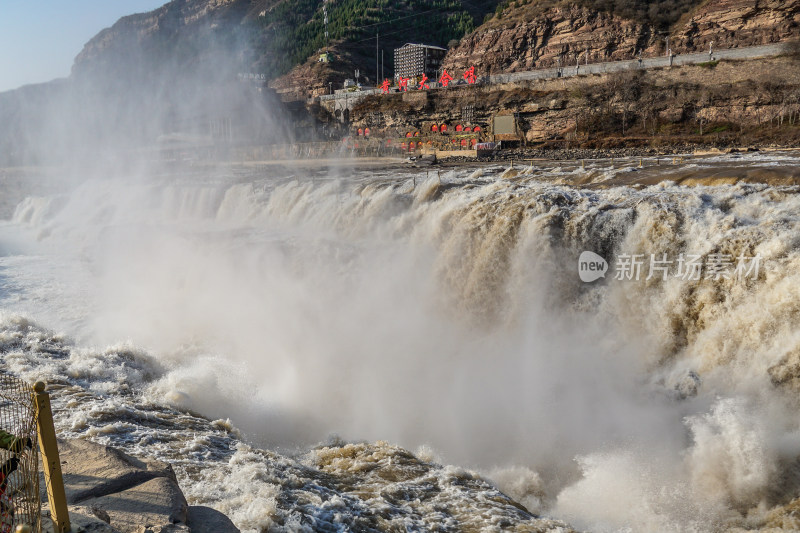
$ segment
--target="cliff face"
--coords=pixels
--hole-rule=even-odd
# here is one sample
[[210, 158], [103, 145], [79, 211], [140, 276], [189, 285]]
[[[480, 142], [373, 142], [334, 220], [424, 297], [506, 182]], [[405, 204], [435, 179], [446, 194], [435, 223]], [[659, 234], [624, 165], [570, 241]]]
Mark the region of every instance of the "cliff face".
[[135, 146], [152, 146], [178, 133], [185, 139], [223, 138], [232, 142], [267, 142], [284, 133], [276, 124], [281, 122], [283, 110], [273, 92], [264, 89], [259, 81], [239, 77], [237, 73], [246, 73], [252, 59], [253, 20], [268, 4], [268, 0], [175, 0], [151, 12], [125, 17], [90, 40], [75, 60], [71, 77], [63, 82], [39, 87], [28, 87], [0, 96], [0, 158], [14, 162], [58, 161], [68, 158], [91, 160], [99, 153], [123, 151]]
[[408, 131], [430, 132], [430, 124], [459, 124], [463, 119], [462, 106], [472, 107], [470, 123], [489, 131], [494, 115], [515, 113], [520, 130], [528, 143], [551, 143], [561, 147], [567, 141], [574, 146], [605, 148], [626, 145], [668, 146], [689, 143], [699, 144], [776, 143], [786, 146], [797, 145], [800, 135], [800, 58], [783, 56], [748, 62], [722, 61], [717, 64], [646, 70], [495, 85], [464, 86], [447, 89], [366, 98], [354, 108], [350, 116], [354, 127], [372, 126], [376, 136], [401, 137]]
[[696, 51], [707, 49], [712, 40], [715, 48], [730, 48], [771, 43], [800, 37], [800, 0], [711, 0], [694, 10], [686, 20], [679, 23], [673, 32], [673, 38], [677, 46], [677, 50]]
[[649, 45], [651, 41], [651, 29], [636, 22], [574, 5], [553, 7], [530, 21], [521, 15], [517, 19], [501, 25], [485, 25], [463, 39], [458, 46], [450, 50], [445, 60], [445, 68], [457, 71], [474, 64], [481, 74], [528, 70], [556, 66], [560, 56], [565, 66], [575, 64], [577, 58], [584, 63], [587, 53], [591, 62], [631, 59], [641, 47]]
[[267, 0], [174, 0], [151, 12], [123, 17], [111, 27], [103, 30], [88, 42], [76, 58], [73, 67], [73, 75], [80, 76], [92, 73], [98, 73], [130, 77], [146, 75], [171, 69], [180, 71], [199, 70], [207, 72], [218, 69], [224, 58], [226, 64], [241, 62], [250, 35], [245, 23], [253, 12], [266, 5]]
[[[264, 58], [269, 56], [271, 30], [257, 23], [258, 15], [283, 6], [287, 0], [174, 0], [152, 12], [125, 17], [90, 40], [76, 59], [73, 72], [78, 75], [99, 72], [130, 81], [136, 81], [159, 74], [194, 72], [203, 79], [229, 79], [237, 72], [266, 71]], [[632, 59], [640, 50], [646, 57], [665, 53], [666, 34], [651, 24], [646, 16], [626, 15], [593, 9], [583, 0], [556, 0], [548, 8], [541, 2], [515, 2], [466, 37], [448, 53], [444, 67], [457, 72], [474, 65], [480, 74], [519, 71], [580, 63]], [[713, 41], [715, 49], [769, 43], [800, 36], [800, 0], [706, 0], [687, 13], [694, 0], [676, 3], [677, 14], [669, 31], [669, 46], [676, 53], [706, 50]], [[306, 95], [327, 93], [329, 81], [337, 85], [356, 68], [371, 73], [372, 58], [367, 65], [362, 50], [373, 44], [337, 43], [334, 49], [337, 62], [319, 67], [312, 58], [272, 84], [280, 90]]]
[[[491, 21], [464, 38], [456, 47], [450, 50], [445, 60], [445, 67], [457, 71], [472, 65], [482, 74], [517, 71], [556, 66], [560, 58], [565, 66], [574, 65], [577, 59], [584, 63], [587, 53], [589, 62], [632, 59], [640, 49], [646, 57], [665, 53], [665, 35], [649, 25], [608, 13], [596, 11], [574, 4], [557, 5], [540, 13], [526, 12], [537, 8], [536, 4], [527, 4], [510, 10], [504, 19]], [[800, 0], [708, 0], [679, 20], [670, 31], [670, 47], [676, 54], [706, 50], [712, 41], [717, 49], [770, 43], [800, 36]]]

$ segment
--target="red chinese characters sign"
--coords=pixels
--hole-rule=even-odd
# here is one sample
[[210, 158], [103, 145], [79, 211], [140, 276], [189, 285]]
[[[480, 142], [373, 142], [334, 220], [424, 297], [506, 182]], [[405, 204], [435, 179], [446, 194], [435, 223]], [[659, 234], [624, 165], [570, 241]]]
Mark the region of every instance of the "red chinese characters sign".
[[465, 71], [463, 77], [467, 82], [469, 84], [474, 84], [476, 81], [475, 68], [476, 67], [472, 66], [467, 70]]
[[[475, 72], [475, 67], [472, 66], [464, 72], [463, 79], [469, 84], [474, 84], [478, 81]], [[445, 69], [438, 81], [443, 87], [447, 88], [454, 79]], [[409, 91], [409, 82], [412, 78], [405, 78], [401, 76], [398, 79], [398, 88], [400, 92]], [[423, 90], [430, 89], [430, 85], [427, 83], [430, 79], [426, 74], [422, 74], [421, 79], [417, 87], [418, 90]], [[381, 85], [382, 92], [385, 94], [389, 92], [390, 81], [386, 78]]]
[[442, 75], [440, 78], [439, 82], [446, 88], [453, 79], [453, 77], [448, 74], [446, 70], [444, 70]]
[[429, 78], [428, 79], [427, 75], [423, 74], [421, 81], [420, 81], [418, 89], [420, 90], [429, 89], [429, 85], [425, 82], [427, 82]]

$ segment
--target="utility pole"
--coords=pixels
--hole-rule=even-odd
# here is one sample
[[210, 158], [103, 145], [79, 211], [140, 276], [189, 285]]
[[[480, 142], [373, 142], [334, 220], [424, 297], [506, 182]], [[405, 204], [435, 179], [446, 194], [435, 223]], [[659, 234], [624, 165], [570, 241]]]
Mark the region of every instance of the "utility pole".
[[380, 76], [379, 65], [379, 31], [376, 31], [376, 85], [380, 85], [379, 84], [378, 80]]

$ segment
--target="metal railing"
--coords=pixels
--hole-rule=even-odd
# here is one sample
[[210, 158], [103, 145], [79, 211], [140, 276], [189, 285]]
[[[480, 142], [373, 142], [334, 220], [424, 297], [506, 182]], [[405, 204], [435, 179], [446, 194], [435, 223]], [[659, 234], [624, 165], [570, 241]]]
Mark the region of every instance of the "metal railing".
[[41, 450], [44, 470], [44, 480], [50, 505], [50, 513], [56, 533], [69, 533], [70, 525], [49, 395], [45, 390], [45, 383], [37, 382], [32, 389], [29, 384], [16, 377], [6, 374], [0, 374], [0, 533], [42, 533], [42, 521], [38, 454]]
[[45, 392], [46, 386], [44, 382], [38, 382], [33, 386], [39, 444], [42, 454], [42, 461], [44, 472], [44, 478], [50, 507], [50, 511], [55, 533], [67, 533], [71, 530], [60, 460], [52, 413], [49, 393]]
[[14, 531], [17, 525], [24, 524], [30, 525], [37, 533], [41, 530], [41, 502], [39, 492], [38, 459], [38, 447], [34, 446], [37, 436], [36, 426], [37, 422], [35, 401], [29, 384], [13, 376], [0, 373], [0, 533], [9, 533]]
[[[485, 75], [479, 78], [480, 84], [501, 84], [570, 77], [583, 75], [611, 73], [639, 69], [648, 69], [697, 64], [713, 60], [755, 59], [781, 55], [786, 52], [786, 46], [783, 42], [770, 44], [726, 49], [717, 49], [706, 52], [694, 52], [655, 57], [637, 58], [616, 61], [581, 63], [516, 72]], [[366, 88], [359, 91], [344, 92], [319, 96], [320, 101], [339, 100], [351, 100], [355, 103], [366, 96], [383, 93], [379, 88]], [[453, 88], [464, 86], [453, 84]]]

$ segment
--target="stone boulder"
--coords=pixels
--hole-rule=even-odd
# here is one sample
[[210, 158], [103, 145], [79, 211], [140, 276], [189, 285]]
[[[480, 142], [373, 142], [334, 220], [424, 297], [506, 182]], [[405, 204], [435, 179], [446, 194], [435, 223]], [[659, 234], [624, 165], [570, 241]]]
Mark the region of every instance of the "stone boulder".
[[[226, 516], [210, 508], [198, 506], [189, 507], [176, 479], [175, 473], [169, 464], [159, 461], [135, 458], [117, 449], [88, 441], [78, 439], [59, 441], [59, 450], [70, 517], [73, 532], [100, 533], [235, 533], [239, 531]], [[42, 478], [43, 532], [52, 531], [44, 482]]]

